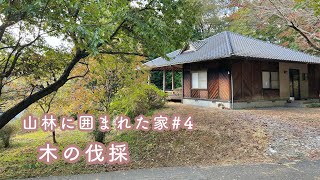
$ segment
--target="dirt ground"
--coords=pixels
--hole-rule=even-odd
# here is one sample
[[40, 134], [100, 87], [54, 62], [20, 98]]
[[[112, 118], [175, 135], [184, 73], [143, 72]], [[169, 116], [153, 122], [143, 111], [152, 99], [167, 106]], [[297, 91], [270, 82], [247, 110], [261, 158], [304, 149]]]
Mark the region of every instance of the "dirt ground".
[[267, 109], [243, 110], [236, 112], [237, 116], [242, 119], [251, 122], [257, 126], [263, 127], [267, 132], [270, 139], [268, 148], [266, 152], [270, 157], [277, 159], [286, 159], [290, 160], [301, 159], [309, 159], [313, 160], [320, 159], [320, 108], [269, 108]]
[[[158, 144], [159, 148], [163, 148], [157, 152], [163, 152], [170, 161], [175, 163], [164, 162], [164, 165], [176, 165], [197, 164], [201, 165], [208, 164], [230, 164], [245, 163], [268, 162], [277, 162], [285, 160], [292, 161], [290, 160], [312, 159], [310, 160], [320, 159], [320, 108], [272, 108], [260, 109], [238, 110], [224, 110], [183, 105], [179, 103], [168, 103], [166, 107], [160, 111], [169, 115], [176, 114], [187, 115], [191, 114], [194, 118], [197, 128], [192, 134], [186, 134], [182, 132], [170, 135], [160, 135], [162, 142]], [[177, 149], [165, 147], [161, 145], [170, 145], [170, 140], [174, 142], [177, 141], [183, 141], [184, 150], [178, 145], [171, 147], [176, 147]], [[190, 158], [186, 159], [181, 156], [185, 152], [189, 152]], [[166, 153], [171, 150], [169, 155]], [[171, 139], [166, 142], [169, 137]]]

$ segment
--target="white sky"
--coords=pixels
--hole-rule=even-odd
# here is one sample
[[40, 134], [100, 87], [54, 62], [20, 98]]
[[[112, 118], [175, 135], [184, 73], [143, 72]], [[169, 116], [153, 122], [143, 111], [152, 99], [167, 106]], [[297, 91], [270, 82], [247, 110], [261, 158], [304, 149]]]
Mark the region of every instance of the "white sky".
[[[50, 36], [44, 32], [39, 33], [43, 35], [40, 36], [43, 37], [46, 43], [50, 46], [55, 49], [61, 48], [63, 47], [64, 49], [71, 50], [73, 46], [73, 44], [62, 39], [64, 38], [60, 37]], [[33, 37], [38, 35], [38, 30], [35, 30], [34, 34], [30, 34], [32, 33], [26, 31], [22, 31], [20, 35], [22, 38], [22, 39], [21, 43], [24, 44], [34, 40], [35, 37]], [[12, 26], [5, 30], [9, 33], [14, 36], [16, 40], [18, 40], [20, 31], [19, 24]], [[36, 27], [35, 29], [37, 29]]]

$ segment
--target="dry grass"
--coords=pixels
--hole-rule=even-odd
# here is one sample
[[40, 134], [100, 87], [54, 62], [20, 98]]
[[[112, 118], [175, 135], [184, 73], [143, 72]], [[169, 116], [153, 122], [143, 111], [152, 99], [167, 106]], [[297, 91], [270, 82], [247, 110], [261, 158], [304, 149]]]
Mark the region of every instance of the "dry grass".
[[[196, 124], [196, 130], [192, 132], [185, 131], [160, 133], [151, 131], [145, 132], [132, 131], [121, 133], [117, 132], [113, 132], [106, 137], [106, 144], [111, 141], [128, 142], [132, 161], [129, 165], [113, 166], [107, 164], [103, 165], [86, 165], [83, 159], [78, 163], [74, 164], [69, 164], [61, 160], [49, 166], [36, 161], [36, 147], [47, 141], [51, 141], [51, 134], [40, 131], [32, 133], [22, 134], [17, 134], [13, 141], [13, 146], [9, 149], [0, 149], [0, 179], [5, 178], [23, 178], [55, 175], [53, 176], [112, 171], [116, 170], [176, 166], [202, 166], [218, 164], [232, 164], [266, 162], [271, 160], [263, 153], [268, 145], [269, 140], [265, 132], [260, 126], [256, 126], [247, 121], [238, 117], [236, 111], [200, 108], [173, 103], [168, 103], [166, 107], [154, 113], [161, 113], [169, 115], [178, 114], [183, 116], [192, 115]], [[77, 144], [82, 148], [92, 139], [85, 133], [77, 131], [57, 131], [58, 144], [61, 150], [67, 145], [73, 143]]]
[[160, 133], [154, 132], [131, 132], [110, 138], [109, 141], [115, 140], [120, 141], [124, 140], [128, 142], [131, 150], [131, 157], [134, 161], [127, 167], [115, 166], [108, 170], [122, 168], [120, 169], [135, 168], [157, 167], [176, 166], [201, 166], [217, 164], [234, 164], [247, 163], [268, 162], [272, 161], [265, 155], [265, 151], [268, 145], [268, 137], [264, 130], [258, 126], [255, 127], [248, 122], [240, 119], [232, 112], [228, 110], [221, 110], [205, 108], [200, 108], [173, 103], [169, 103], [165, 108], [157, 112], [169, 115], [178, 114], [183, 116], [192, 115], [196, 124], [196, 130], [192, 132], [185, 131]]

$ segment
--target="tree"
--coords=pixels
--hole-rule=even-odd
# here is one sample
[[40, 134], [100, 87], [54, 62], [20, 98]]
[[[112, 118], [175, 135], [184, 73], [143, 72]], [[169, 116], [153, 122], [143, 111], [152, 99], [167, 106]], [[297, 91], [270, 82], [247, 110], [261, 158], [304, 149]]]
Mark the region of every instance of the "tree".
[[[151, 75], [150, 79], [152, 83], [160, 89], [162, 90], [163, 86], [163, 72], [161, 71], [153, 71], [150, 73]], [[174, 88], [178, 88], [182, 87], [182, 72], [176, 71], [174, 73]], [[166, 89], [171, 89], [172, 87], [171, 80], [172, 82], [172, 73], [171, 71], [167, 71], [166, 74]]]
[[[49, 112], [51, 108], [51, 104], [52, 106], [53, 101], [55, 98], [57, 92], [55, 92], [43, 98], [38, 101], [37, 102], [37, 103], [40, 107], [41, 108], [43, 113], [49, 113]], [[57, 143], [56, 138], [56, 134], [55, 129], [52, 133], [53, 143]]]
[[[139, 85], [147, 81], [148, 72], [142, 69], [137, 72], [136, 67], [142, 67], [142, 58], [126, 57], [125, 56], [119, 57], [109, 57], [105, 55], [98, 57], [98, 61], [91, 69], [91, 73], [86, 79], [86, 83], [84, 83], [91, 93], [92, 91], [91, 105], [91, 111], [95, 114], [108, 113], [111, 119], [115, 118], [112, 113], [110, 109], [111, 104], [114, 100], [116, 94], [122, 89], [128, 87], [135, 86], [136, 88], [140, 88]], [[98, 130], [98, 127], [92, 134], [94, 135], [95, 141], [103, 143], [106, 133]], [[125, 105], [130, 106], [130, 103]]]
[[227, 18], [228, 22], [228, 30], [242, 34], [248, 36], [263, 40], [271, 43], [278, 44], [294, 49], [298, 49], [295, 39], [296, 37], [289, 28], [284, 26], [280, 26], [277, 21], [277, 17], [270, 17], [262, 21], [257, 17], [255, 7], [252, 3], [246, 3], [245, 5], [243, 4], [237, 11], [232, 14]]
[[266, 1], [258, 1], [254, 3], [254, 9], [256, 13], [256, 17], [260, 19], [261, 22], [266, 22], [273, 18], [273, 23], [277, 26], [274, 28], [279, 28], [283, 29], [287, 31], [295, 32], [295, 41], [299, 48], [310, 52], [311, 53], [320, 53], [320, 44], [319, 46], [320, 35], [318, 32], [318, 28], [320, 24], [318, 20], [319, 5], [318, 1], [308, 0], [283, 0], [279, 1], [271, 0]]
[[[0, 55], [1, 59], [0, 89], [2, 102], [8, 100], [1, 95], [17, 90], [6, 84], [16, 79], [34, 78], [39, 83], [32, 85], [19, 85], [26, 92], [24, 97], [6, 109], [0, 117], [0, 129], [19, 113], [40, 99], [56, 91], [70, 80], [83, 77], [88, 73], [86, 71], [81, 74], [70, 76], [76, 66], [81, 65], [86, 66], [84, 62], [88, 57], [100, 54], [131, 56], [148, 56], [148, 54], [165, 56], [164, 48], [177, 48], [192, 35], [192, 30], [199, 16], [200, 4], [193, 0], [157, 0], [135, 1], [118, 0], [110, 1], [104, 0], [100, 1], [92, 0], [82, 1], [72, 0], [68, 1], [60, 0], [53, 1], [47, 0], [10, 0], [1, 2], [0, 8], [1, 12], [0, 39]], [[61, 56], [62, 61], [56, 62], [56, 58], [44, 63], [52, 64], [53, 73], [48, 80], [47, 69], [39, 69], [37, 64], [42, 63], [42, 59], [48, 51], [54, 51]], [[45, 36], [51, 36], [58, 37], [69, 43], [73, 47], [70, 49], [57, 50], [46, 43]], [[41, 77], [46, 74], [46, 78]]]
[[210, 36], [226, 30], [227, 24], [228, 23], [226, 20], [227, 14], [232, 13], [229, 11], [233, 8], [229, 8], [226, 6], [230, 3], [229, 2], [221, 0], [204, 0], [200, 2], [203, 4], [202, 9], [203, 13], [200, 21], [197, 26], [194, 37], [197, 40], [206, 38]]

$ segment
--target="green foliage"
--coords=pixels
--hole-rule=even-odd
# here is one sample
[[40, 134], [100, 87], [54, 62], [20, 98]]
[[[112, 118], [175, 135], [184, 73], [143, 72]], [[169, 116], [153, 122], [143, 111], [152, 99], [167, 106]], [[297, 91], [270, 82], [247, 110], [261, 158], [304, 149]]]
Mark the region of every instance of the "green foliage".
[[195, 40], [203, 39], [223, 31], [226, 30], [228, 21], [226, 21], [226, 16], [222, 16], [226, 14], [226, 12], [231, 10], [230, 8], [226, 8], [227, 1], [217, 0], [203, 0], [201, 1], [202, 5], [201, 7], [202, 15], [201, 21], [197, 23], [196, 29], [194, 33], [193, 38]]
[[294, 8], [298, 9], [308, 7], [308, 8], [312, 8], [314, 11], [316, 16], [319, 16], [320, 14], [320, 1], [318, 0], [295, 0], [297, 3], [296, 7]]
[[308, 104], [307, 107], [310, 108], [320, 108], [320, 103], [311, 103], [313, 104]]
[[[166, 50], [179, 48], [192, 37], [196, 22], [200, 20], [200, 10], [201, 4], [196, 0], [147, 0], [142, 3], [138, 1], [116, 0], [90, 0], [84, 1], [72, 0], [68, 1], [62, 0], [49, 1], [45, 0], [35, 0], [33, 1], [0, 1], [1, 18], [0, 37], [0, 68], [1, 72], [0, 79], [1, 103], [6, 104], [5, 111], [13, 107], [16, 114], [22, 111], [36, 101], [51, 93], [62, 86], [76, 74], [78, 78], [82, 77], [86, 70], [75, 72], [78, 66], [86, 67], [88, 59], [105, 54], [119, 58], [138, 56], [165, 56]], [[54, 47], [48, 43], [53, 38], [62, 40], [68, 47]], [[3, 117], [1, 127], [13, 118], [9, 116]], [[23, 101], [27, 102], [23, 108], [15, 105]]]
[[[147, 77], [147, 73], [142, 69], [138, 71], [136, 69], [137, 66], [141, 66], [141, 59], [137, 58], [130, 58], [106, 56], [103, 56], [97, 60], [99, 61], [91, 68], [91, 73], [85, 78], [86, 82], [81, 84], [86, 84], [82, 88], [91, 91], [85, 91], [86, 93], [94, 92], [91, 97], [93, 98], [85, 99], [95, 103], [87, 107], [89, 111], [95, 114], [98, 114], [102, 112], [110, 113], [110, 103], [112, 103], [116, 94], [120, 89], [145, 82]], [[96, 128], [91, 134], [95, 141], [103, 143], [105, 138], [106, 133], [100, 131]], [[80, 94], [77, 96], [83, 96], [83, 91], [80, 91]], [[84, 102], [82, 103], [88, 104], [88, 102]], [[99, 125], [97, 120], [97, 126]]]
[[99, 127], [99, 120], [96, 120], [96, 128], [89, 134], [91, 134], [95, 141], [96, 142], [104, 143], [106, 132], [101, 132], [98, 127]]
[[1, 129], [0, 130], [0, 139], [2, 140], [3, 144], [4, 147], [6, 148], [10, 146], [10, 141], [12, 136], [15, 131], [15, 126], [11, 124], [8, 124]]
[[146, 102], [148, 105], [148, 110], [151, 110], [158, 109], [164, 106], [165, 102], [166, 94], [153, 85], [144, 85], [146, 86], [142, 88], [142, 90], [146, 95], [147, 97]]
[[255, 11], [253, 8], [249, 7], [247, 8], [243, 8], [239, 10], [234, 14], [230, 17], [229, 30], [246, 36], [250, 36], [256, 38], [273, 43], [279, 43], [279, 38], [277, 35], [284, 31], [283, 30], [282, 28], [275, 28], [277, 20], [278, 17], [275, 16], [270, 18], [267, 22], [263, 22], [254, 16]]
[[[161, 71], [152, 71], [151, 73], [151, 77], [150, 79], [152, 83], [160, 89], [164, 88], [163, 87], [162, 85], [163, 83], [163, 79], [162, 81], [163, 76], [163, 72]], [[182, 72], [174, 72], [174, 79], [175, 89], [178, 88], [182, 87], [182, 83], [181, 85], [182, 79]], [[172, 87], [171, 81], [172, 76], [172, 72], [170, 71], [168, 72], [166, 72], [166, 89], [171, 89]]]
[[247, 6], [242, 7], [237, 11], [230, 16], [227, 20], [229, 21], [228, 26], [228, 30], [234, 32], [247, 36], [262, 40], [268, 42], [281, 45], [293, 49], [300, 50], [299, 46], [296, 41], [297, 40], [296, 33], [291, 29], [287, 26], [283, 24], [281, 17], [280, 17], [275, 14], [265, 18], [261, 19], [261, 17], [257, 17], [259, 13], [255, 10], [254, 5], [249, 3]]
[[[174, 87], [175, 85], [174, 89], [182, 87], [182, 83], [181, 85], [182, 79], [182, 72], [174, 72]], [[166, 89], [172, 89], [172, 72], [170, 71], [166, 73]]]
[[[1, 169], [0, 174], [0, 179], [10, 179], [29, 178], [34, 177], [53, 176], [57, 176], [88, 173], [93, 173], [97, 171], [101, 172], [106, 169], [102, 167], [95, 167], [98, 169], [94, 170], [86, 165], [84, 158], [81, 159], [80, 162], [73, 164], [66, 163], [61, 159], [49, 166], [45, 164], [38, 162], [36, 157], [37, 153], [36, 149], [41, 145], [48, 141], [52, 141], [51, 133], [40, 130], [35, 132], [23, 133], [19, 132], [13, 137], [10, 145], [10, 149], [0, 149], [0, 165]], [[93, 141], [89, 138], [88, 134], [80, 131], [57, 131], [57, 137], [60, 137], [58, 145], [60, 152], [68, 145], [72, 144], [76, 144], [82, 149], [86, 148], [87, 143]]]
[[133, 118], [141, 114], [145, 114], [149, 112], [151, 110], [156, 109], [161, 107], [165, 104], [166, 94], [153, 85], [143, 84], [140, 85], [122, 89], [117, 93], [113, 102], [111, 103], [110, 108], [110, 112], [114, 115], [118, 115], [123, 113], [131, 118]]
[[150, 79], [151, 83], [152, 83], [160, 89], [162, 89], [163, 85], [162, 87], [163, 82], [162, 80], [163, 76], [162, 73], [164, 72], [160, 71], [151, 71], [150, 74]]

